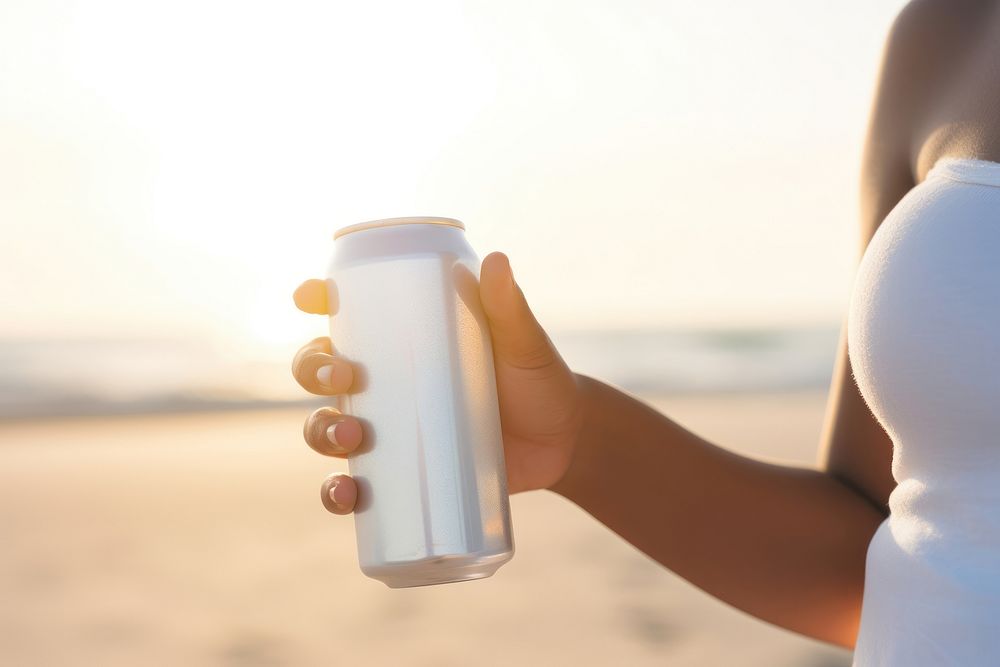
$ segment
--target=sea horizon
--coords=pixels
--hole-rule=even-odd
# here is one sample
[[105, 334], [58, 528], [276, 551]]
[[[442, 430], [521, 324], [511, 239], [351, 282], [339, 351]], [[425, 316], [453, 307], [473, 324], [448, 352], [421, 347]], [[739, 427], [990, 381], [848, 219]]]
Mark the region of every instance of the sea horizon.
[[[193, 340], [70, 338], [0, 338], [0, 420], [80, 416], [213, 411], [319, 405], [326, 399], [308, 396], [290, 377], [288, 358], [222, 353], [210, 344]], [[830, 381], [840, 331], [835, 325], [800, 327], [767, 327], [561, 331], [551, 337], [573, 371], [599, 378], [638, 395], [801, 391], [826, 388]]]

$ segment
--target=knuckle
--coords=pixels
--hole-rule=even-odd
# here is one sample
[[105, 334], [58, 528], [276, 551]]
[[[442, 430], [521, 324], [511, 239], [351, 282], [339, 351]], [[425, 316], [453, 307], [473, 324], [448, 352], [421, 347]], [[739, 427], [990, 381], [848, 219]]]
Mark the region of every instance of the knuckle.
[[303, 387], [308, 388], [316, 385], [317, 381], [315, 377], [315, 373], [321, 366], [332, 363], [335, 358], [326, 353], [312, 350], [296, 360], [292, 368], [293, 375]]
[[331, 425], [339, 423], [347, 423], [353, 421], [352, 417], [347, 417], [334, 407], [324, 407], [313, 412], [306, 420], [303, 426], [303, 437], [307, 445], [316, 452], [326, 456], [331, 456], [339, 458], [347, 458], [357, 445], [351, 441], [334, 444], [330, 439], [327, 432]]
[[508, 358], [510, 364], [521, 370], [527, 370], [536, 371], [549, 368], [556, 364], [558, 359], [551, 346], [546, 343], [541, 342], [509, 353]]
[[341, 416], [340, 411], [332, 407], [323, 407], [316, 410], [308, 416], [304, 424], [303, 429], [304, 438], [307, 442], [314, 443], [322, 442], [325, 438], [325, 431], [334, 420]]
[[332, 354], [332, 340], [328, 337], [318, 337], [300, 347], [294, 356], [292, 362], [293, 373], [311, 356], [319, 353], [328, 354]]

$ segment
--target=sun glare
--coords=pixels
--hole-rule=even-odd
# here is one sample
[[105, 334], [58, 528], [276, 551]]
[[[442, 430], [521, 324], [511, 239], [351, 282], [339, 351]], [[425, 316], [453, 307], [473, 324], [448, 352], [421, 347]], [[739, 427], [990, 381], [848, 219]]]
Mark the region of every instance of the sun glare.
[[[0, 53], [18, 53], [20, 67], [0, 72], [0, 143], [28, 157], [0, 190], [0, 217], [24, 221], [10, 231], [8, 265], [23, 265], [37, 274], [28, 293], [18, 284], [0, 292], [23, 321], [0, 322], [7, 335], [56, 329], [65, 313], [36, 309], [37, 295], [61, 289], [81, 311], [77, 332], [121, 334], [134, 305], [146, 314], [127, 331], [195, 335], [206, 329], [279, 348], [318, 328], [292, 312], [289, 295], [299, 281], [322, 273], [336, 227], [367, 219], [424, 214], [462, 217], [477, 251], [505, 250], [545, 323], [568, 327], [661, 326], [716, 318], [739, 323], [750, 313], [772, 323], [813, 309], [824, 316], [842, 310], [853, 238], [855, 159], [881, 32], [893, 8], [872, 3], [865, 20], [847, 25], [846, 13], [832, 13], [823, 32], [773, 3], [748, 9], [733, 5], [716, 17], [717, 5], [664, 3], [654, 10], [569, 3], [330, 3], [305, 0], [274, 5], [179, 2], [167, 4], [88, 3], [63, 22], [54, 22], [42, 3], [24, 3], [14, 21], [0, 21]], [[775, 39], [761, 42], [742, 22], [762, 11]], [[831, 164], [829, 178], [816, 180], [803, 164]], [[839, 47], [852, 35], [868, 46], [842, 54]], [[809, 58], [786, 58], [805, 39], [810, 42]], [[747, 128], [731, 121], [734, 104], [746, 115]], [[52, 43], [31, 49], [32, 35], [45, 33]], [[87, 272], [78, 267], [80, 244], [87, 245]], [[602, 243], [610, 219], [617, 242]], [[745, 55], [736, 63], [720, 45]], [[841, 108], [832, 118], [817, 107]]]

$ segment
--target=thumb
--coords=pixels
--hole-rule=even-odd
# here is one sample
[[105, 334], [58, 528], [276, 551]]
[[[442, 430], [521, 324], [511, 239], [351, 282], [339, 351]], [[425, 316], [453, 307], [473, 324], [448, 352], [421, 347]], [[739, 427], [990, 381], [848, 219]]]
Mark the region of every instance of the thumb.
[[495, 252], [484, 258], [481, 269], [480, 288], [482, 304], [490, 323], [495, 358], [521, 369], [537, 369], [546, 367], [558, 361], [559, 357], [548, 337], [532, 313], [521, 290], [514, 280], [508, 258], [503, 253]]

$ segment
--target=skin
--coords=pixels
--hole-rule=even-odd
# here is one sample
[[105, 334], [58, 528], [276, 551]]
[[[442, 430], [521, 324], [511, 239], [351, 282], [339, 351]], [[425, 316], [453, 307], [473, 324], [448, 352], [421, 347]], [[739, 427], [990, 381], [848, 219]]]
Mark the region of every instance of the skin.
[[[504, 255], [496, 252], [483, 259], [479, 294], [491, 327], [510, 492], [547, 488], [571, 500], [648, 555], [707, 592], [766, 621], [815, 638], [850, 647], [856, 637], [863, 593], [865, 556], [871, 536], [888, 514], [888, 497], [895, 485], [891, 474], [892, 442], [867, 407], [852, 378], [845, 333], [841, 337], [816, 468], [778, 466], [737, 455], [697, 436], [640, 401], [599, 381], [571, 372], [532, 313]], [[918, 0], [907, 5], [893, 25], [885, 50], [862, 160], [860, 253], [894, 205], [922, 179], [940, 156], [970, 157], [1000, 162], [1000, 13], [995, 2], [972, 0]], [[300, 349], [293, 362], [293, 375], [306, 390], [323, 396], [351, 392], [351, 363], [332, 356], [330, 339], [319, 338]], [[360, 444], [365, 434], [357, 419], [323, 407], [306, 419], [305, 441], [320, 454], [345, 457]], [[357, 500], [357, 487], [348, 475], [332, 475], [320, 486], [323, 505], [334, 514], [350, 514]], [[324, 282], [310, 279], [295, 292], [295, 303], [305, 313], [328, 314]]]

